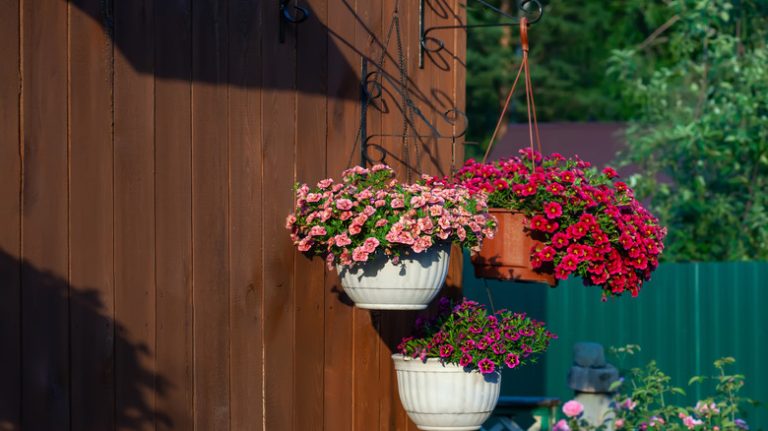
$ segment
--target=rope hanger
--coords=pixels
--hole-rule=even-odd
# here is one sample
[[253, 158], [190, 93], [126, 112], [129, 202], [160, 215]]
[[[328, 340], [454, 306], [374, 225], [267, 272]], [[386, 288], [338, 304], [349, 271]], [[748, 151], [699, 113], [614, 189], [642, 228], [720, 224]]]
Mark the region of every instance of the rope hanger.
[[542, 148], [537, 120], [532, 82], [530, 77], [529, 58], [528, 27], [528, 21], [525, 17], [520, 19], [520, 35], [522, 51], [522, 60], [518, 69], [515, 79], [507, 96], [503, 107], [485, 153], [481, 162], [486, 163], [488, 157], [494, 144], [500, 129], [514, 93], [521, 74], [525, 75], [526, 100], [528, 119], [530, 146], [531, 151], [534, 152], [534, 137], [539, 153], [542, 153]]

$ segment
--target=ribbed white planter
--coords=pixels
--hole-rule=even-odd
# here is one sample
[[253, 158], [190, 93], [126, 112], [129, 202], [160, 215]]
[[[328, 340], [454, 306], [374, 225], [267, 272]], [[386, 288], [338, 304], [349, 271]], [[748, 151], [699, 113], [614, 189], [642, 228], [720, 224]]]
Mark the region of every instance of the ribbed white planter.
[[437, 358], [429, 358], [425, 364], [420, 360], [405, 357], [399, 353], [392, 356], [397, 374], [400, 399], [411, 420], [422, 430], [477, 430], [490, 416], [498, 401], [501, 378], [500, 372], [484, 375], [476, 371], [468, 372], [456, 365], [443, 365]]
[[390, 310], [416, 310], [425, 309], [438, 293], [446, 278], [450, 254], [450, 243], [440, 243], [421, 253], [415, 253], [408, 256], [401, 256], [399, 264], [394, 264], [384, 253], [378, 253], [374, 259], [364, 264], [351, 267], [337, 267], [344, 290], [357, 307], [369, 309]]

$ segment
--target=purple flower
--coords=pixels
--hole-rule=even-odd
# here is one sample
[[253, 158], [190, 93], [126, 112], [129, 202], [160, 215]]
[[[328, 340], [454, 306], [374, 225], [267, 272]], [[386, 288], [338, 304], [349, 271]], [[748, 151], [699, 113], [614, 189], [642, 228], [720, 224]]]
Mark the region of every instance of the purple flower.
[[735, 419], [734, 424], [740, 429], [744, 430], [748, 430], [750, 429], [747, 423], [747, 422], [742, 419]]
[[478, 362], [478, 367], [481, 373], [484, 374], [488, 374], [494, 372], [495, 368], [495, 364], [488, 358], [484, 358]]

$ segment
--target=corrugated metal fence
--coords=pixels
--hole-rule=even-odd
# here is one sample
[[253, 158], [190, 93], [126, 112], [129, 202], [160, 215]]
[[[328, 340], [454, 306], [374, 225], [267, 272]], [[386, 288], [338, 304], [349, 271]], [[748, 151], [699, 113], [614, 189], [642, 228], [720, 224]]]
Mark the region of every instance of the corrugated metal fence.
[[[721, 357], [732, 356], [737, 360], [733, 370], [746, 375], [747, 382], [742, 395], [768, 403], [768, 324], [764, 316], [764, 305], [768, 300], [768, 262], [740, 262], [736, 263], [694, 263], [661, 265], [637, 299], [628, 297], [601, 302], [599, 288], [584, 287], [579, 279], [571, 279], [552, 290], [544, 286], [494, 282], [487, 282], [495, 307], [527, 312], [532, 316], [544, 320], [559, 337], [539, 363], [520, 372], [510, 372], [505, 378], [502, 392], [506, 395], [538, 395], [557, 396], [566, 401], [572, 394], [566, 385], [566, 375], [571, 364], [573, 343], [580, 341], [596, 341], [607, 347], [634, 344], [642, 346], [641, 353], [621, 364], [615, 357], [608, 360], [621, 368], [634, 367], [655, 359], [662, 370], [673, 378], [673, 384], [683, 387], [689, 396], [683, 402], [693, 403], [710, 392], [698, 386], [687, 387], [690, 376], [715, 373], [711, 362]], [[466, 262], [464, 274], [465, 295], [486, 303], [490, 302], [485, 283], [473, 277], [471, 264]], [[752, 429], [768, 429], [768, 408], [760, 407], [749, 411]]]

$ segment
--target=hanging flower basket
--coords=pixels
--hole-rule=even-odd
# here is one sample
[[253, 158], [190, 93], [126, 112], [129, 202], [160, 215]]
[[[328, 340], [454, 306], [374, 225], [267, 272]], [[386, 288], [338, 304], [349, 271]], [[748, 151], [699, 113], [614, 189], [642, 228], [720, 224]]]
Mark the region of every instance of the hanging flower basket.
[[314, 188], [304, 184], [297, 186], [294, 212], [288, 216], [286, 225], [298, 250], [309, 256], [322, 256], [330, 269], [336, 268], [341, 278], [341, 283], [348, 295], [359, 307], [374, 309], [424, 309], [437, 294], [444, 282], [448, 267], [451, 243], [478, 251], [484, 238], [493, 236], [496, 222], [488, 213], [484, 194], [471, 195], [465, 188], [437, 181], [427, 175], [414, 185], [397, 182], [392, 168], [378, 164], [370, 169], [355, 167], [344, 172], [340, 183], [330, 179], [321, 180]]
[[623, 182], [616, 181], [617, 173], [611, 167], [598, 172], [588, 163], [577, 158], [567, 159], [556, 153], [546, 157], [526, 148], [520, 152], [522, 156], [489, 163], [478, 163], [470, 159], [453, 179], [472, 193], [488, 194], [488, 202], [492, 207], [505, 209], [525, 216], [527, 220], [523, 235], [509, 235], [500, 221], [496, 240], [503, 243], [501, 247], [490, 241], [484, 244], [479, 256], [473, 260], [478, 275], [494, 278], [504, 278], [505, 272], [499, 275], [484, 269], [488, 261], [506, 262], [518, 259], [520, 254], [527, 254], [532, 272], [521, 272], [520, 279], [539, 282], [541, 274], [553, 273], [556, 280], [565, 280], [572, 274], [580, 276], [586, 285], [596, 285], [602, 288], [604, 297], [629, 292], [635, 297], [657, 266], [666, 231], [652, 215], [635, 199], [633, 191]]
[[337, 270], [346, 293], [357, 307], [371, 309], [410, 310], [424, 309], [438, 294], [446, 278], [450, 255], [450, 243], [442, 242], [424, 251], [400, 257], [397, 264], [383, 252], [379, 252], [369, 261], [360, 265], [345, 266], [337, 265]]
[[476, 277], [480, 278], [545, 283], [555, 287], [556, 283], [553, 264], [545, 263], [534, 268], [531, 258], [531, 250], [541, 250], [544, 246], [540, 241], [532, 236], [529, 227], [530, 223], [524, 214], [520, 212], [501, 208], [492, 208], [488, 211], [497, 219], [497, 231], [493, 239], [484, 240], [481, 250], [471, 258], [474, 268]]
[[546, 350], [550, 340], [556, 337], [544, 328], [543, 323], [534, 321], [523, 314], [504, 311], [489, 314], [482, 306], [475, 302], [466, 300], [452, 308], [448, 300], [443, 297], [439, 305], [439, 314], [431, 320], [418, 319], [415, 336], [405, 338], [398, 347], [399, 353], [392, 355], [398, 380], [399, 395], [404, 408], [413, 422], [422, 430], [477, 430], [489, 418], [498, 401], [501, 379], [501, 368], [505, 366], [512, 369], [525, 365], [532, 356]]

